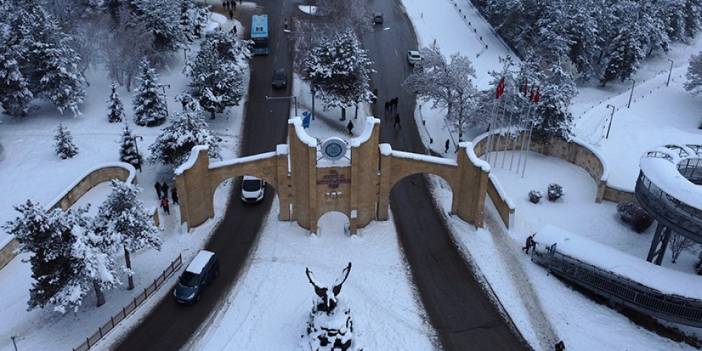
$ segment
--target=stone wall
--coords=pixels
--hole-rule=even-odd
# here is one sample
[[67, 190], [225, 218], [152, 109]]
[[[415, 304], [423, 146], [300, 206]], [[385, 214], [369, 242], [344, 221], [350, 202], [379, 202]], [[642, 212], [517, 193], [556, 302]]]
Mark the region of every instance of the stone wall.
[[502, 192], [498, 181], [494, 175], [490, 174], [487, 189], [487, 193], [498, 212], [502, 221], [507, 228], [511, 227], [514, 214], [515, 214], [515, 208], [510, 199]]
[[[136, 171], [132, 165], [125, 163], [114, 163], [94, 169], [68, 187], [60, 196], [47, 206], [48, 209], [60, 208], [66, 210], [74, 204], [85, 194], [98, 184], [115, 179], [136, 184]], [[16, 239], [12, 238], [0, 250], [0, 270], [16, 256], [15, 250], [18, 248], [19, 244]], [[157, 224], [158, 218], [158, 211], [155, 211], [154, 218]]]

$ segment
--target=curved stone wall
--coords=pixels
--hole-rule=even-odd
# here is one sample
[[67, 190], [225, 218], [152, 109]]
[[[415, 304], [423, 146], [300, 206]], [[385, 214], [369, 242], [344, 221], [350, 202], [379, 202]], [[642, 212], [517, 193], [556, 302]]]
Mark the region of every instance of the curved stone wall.
[[[69, 208], [78, 201], [81, 197], [98, 184], [115, 179], [136, 184], [136, 171], [132, 165], [126, 163], [118, 162], [103, 165], [87, 172], [84, 176], [80, 178], [68, 187], [53, 201], [47, 205], [47, 209], [51, 209], [60, 208], [64, 210]], [[19, 245], [16, 239], [12, 238], [6, 242], [0, 250], [0, 270], [16, 256], [15, 252]], [[155, 222], [158, 223], [157, 211], [155, 217]]]

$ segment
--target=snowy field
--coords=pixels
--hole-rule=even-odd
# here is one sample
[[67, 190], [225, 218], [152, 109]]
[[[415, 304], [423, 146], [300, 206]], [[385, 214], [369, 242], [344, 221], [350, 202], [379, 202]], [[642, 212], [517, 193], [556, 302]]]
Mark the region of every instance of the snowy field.
[[[61, 115], [49, 104], [40, 104], [28, 117], [16, 118], [0, 114], [0, 169], [0, 190], [4, 195], [0, 200], [0, 224], [17, 216], [12, 206], [30, 199], [46, 205], [87, 171], [101, 164], [119, 161], [119, 144], [123, 123], [107, 123], [107, 101], [111, 84], [104, 69], [99, 66], [88, 70], [86, 79], [90, 82], [81, 116]], [[224, 212], [231, 187], [227, 180], [218, 189], [215, 195], [215, 217], [188, 234], [178, 223], [178, 207], [171, 204], [171, 215], [166, 215], [160, 210], [163, 244], [162, 251], [146, 250], [131, 254], [135, 273], [135, 290], [126, 290], [126, 276], [122, 277], [124, 285], [106, 293], [106, 304], [96, 309], [94, 294], [89, 294], [78, 312], [61, 315], [48, 308], [26, 311], [29, 288], [32, 282], [30, 264], [24, 262], [26, 254], [18, 256], [0, 271], [0, 310], [14, 318], [5, 318], [0, 323], [0, 351], [14, 350], [9, 336], [16, 336], [19, 350], [49, 350], [60, 344], [67, 349], [77, 345], [146, 287], [181, 253], [185, 263], [203, 246]], [[239, 106], [229, 109], [208, 122], [214, 133], [221, 138], [222, 158], [233, 158], [238, 154], [245, 97]], [[173, 115], [181, 110], [181, 106], [173, 97], [185, 91], [188, 80], [183, 73], [185, 63], [182, 54], [175, 53], [171, 66], [160, 74], [161, 83], [165, 85], [169, 113]], [[153, 185], [157, 181], [170, 181], [173, 173], [169, 167], [144, 163], [143, 172], [136, 173], [138, 185], [143, 188], [140, 198], [148, 208], [158, 207], [157, 199]], [[132, 94], [119, 87], [119, 93], [125, 108], [126, 119], [134, 134], [144, 138], [138, 140], [139, 150], [146, 159], [149, 155], [148, 147], [167, 124], [155, 128], [140, 127], [133, 124]], [[70, 159], [60, 160], [53, 151], [53, 134], [60, 121], [70, 130], [79, 149], [78, 155]], [[165, 291], [170, 292], [177, 273], [148, 302], [109, 335], [114, 338], [136, 323], [153, 305]], [[91, 205], [91, 216], [110, 191], [109, 182], [95, 187], [79, 200], [75, 206]], [[212, 28], [220, 26], [226, 29], [238, 24], [213, 13]], [[10, 238], [0, 229], [0, 243]], [[196, 53], [198, 43], [193, 43], [190, 53]]]
[[354, 334], [358, 343], [366, 350], [433, 350], [434, 335], [415, 296], [408, 267], [402, 256], [392, 220], [372, 223], [354, 236], [344, 234], [344, 225], [349, 221], [342, 213], [330, 212], [319, 219], [319, 235], [312, 235], [293, 222], [279, 222], [276, 216], [278, 202], [275, 201], [250, 264], [233, 290], [223, 303], [223, 308], [200, 339], [189, 349], [206, 351], [223, 350], [297, 350], [313, 303], [314, 292], [305, 275], [305, 268], [309, 267], [320, 281], [331, 284], [348, 262], [352, 262], [353, 267], [340, 295], [351, 309], [354, 322]]
[[[644, 260], [651, 240], [653, 227], [643, 234], [637, 234], [618, 220], [615, 204], [610, 202], [594, 203], [596, 184], [585, 171], [578, 167], [555, 158], [531, 153], [525, 179], [508, 169], [493, 169], [507, 194], [517, 206], [515, 228], [505, 231], [495, 209], [489, 204], [485, 229], [478, 230], [454, 217], [448, 218], [456, 239], [469, 259], [476, 264], [524, 335], [534, 347], [548, 345], [543, 340], [544, 336], [554, 335], [565, 341], [568, 350], [684, 350], [692, 348], [685, 344], [679, 344], [658, 336], [636, 325], [619, 313], [572, 290], [561, 281], [547, 274], [543, 268], [534, 264], [521, 250], [527, 235], [550, 223]], [[544, 192], [551, 181], [563, 185], [566, 195], [554, 204], [545, 199], [536, 205], [529, 202], [527, 196], [528, 190], [535, 189]], [[671, 264], [669, 253], [664, 261], [664, 267], [691, 273], [697, 252], [685, 251], [676, 264]], [[438, 177], [432, 177], [435, 194], [447, 214], [450, 208], [451, 195], [448, 185]]]

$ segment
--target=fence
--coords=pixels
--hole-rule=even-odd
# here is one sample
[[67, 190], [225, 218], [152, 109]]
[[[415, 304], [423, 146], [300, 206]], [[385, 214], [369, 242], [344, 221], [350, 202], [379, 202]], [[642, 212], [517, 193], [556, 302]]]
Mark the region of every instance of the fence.
[[71, 350], [76, 351], [85, 351], [89, 350], [101, 339], [117, 325], [133, 312], [161, 287], [172, 274], [182, 267], [182, 256], [180, 255], [174, 260], [170, 264], [157, 278], [128, 304], [121, 309], [118, 313], [113, 316], [105, 323], [97, 329], [97, 331], [85, 339], [85, 341]]
[[702, 327], [702, 301], [682, 296], [667, 294], [606, 270], [600, 268], [567, 255], [557, 252], [555, 245], [546, 248], [545, 252], [534, 252], [531, 259], [536, 263], [545, 267], [554, 274], [597, 295], [647, 315], [673, 322], [696, 327]]

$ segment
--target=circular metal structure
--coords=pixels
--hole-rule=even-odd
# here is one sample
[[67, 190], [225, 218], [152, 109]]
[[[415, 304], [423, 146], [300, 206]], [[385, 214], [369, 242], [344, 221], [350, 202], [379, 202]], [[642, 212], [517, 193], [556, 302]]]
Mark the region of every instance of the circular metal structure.
[[336, 161], [344, 157], [346, 153], [347, 149], [347, 144], [345, 140], [341, 138], [337, 137], [330, 137], [323, 141], [321, 148], [321, 152], [324, 157], [329, 160]]

